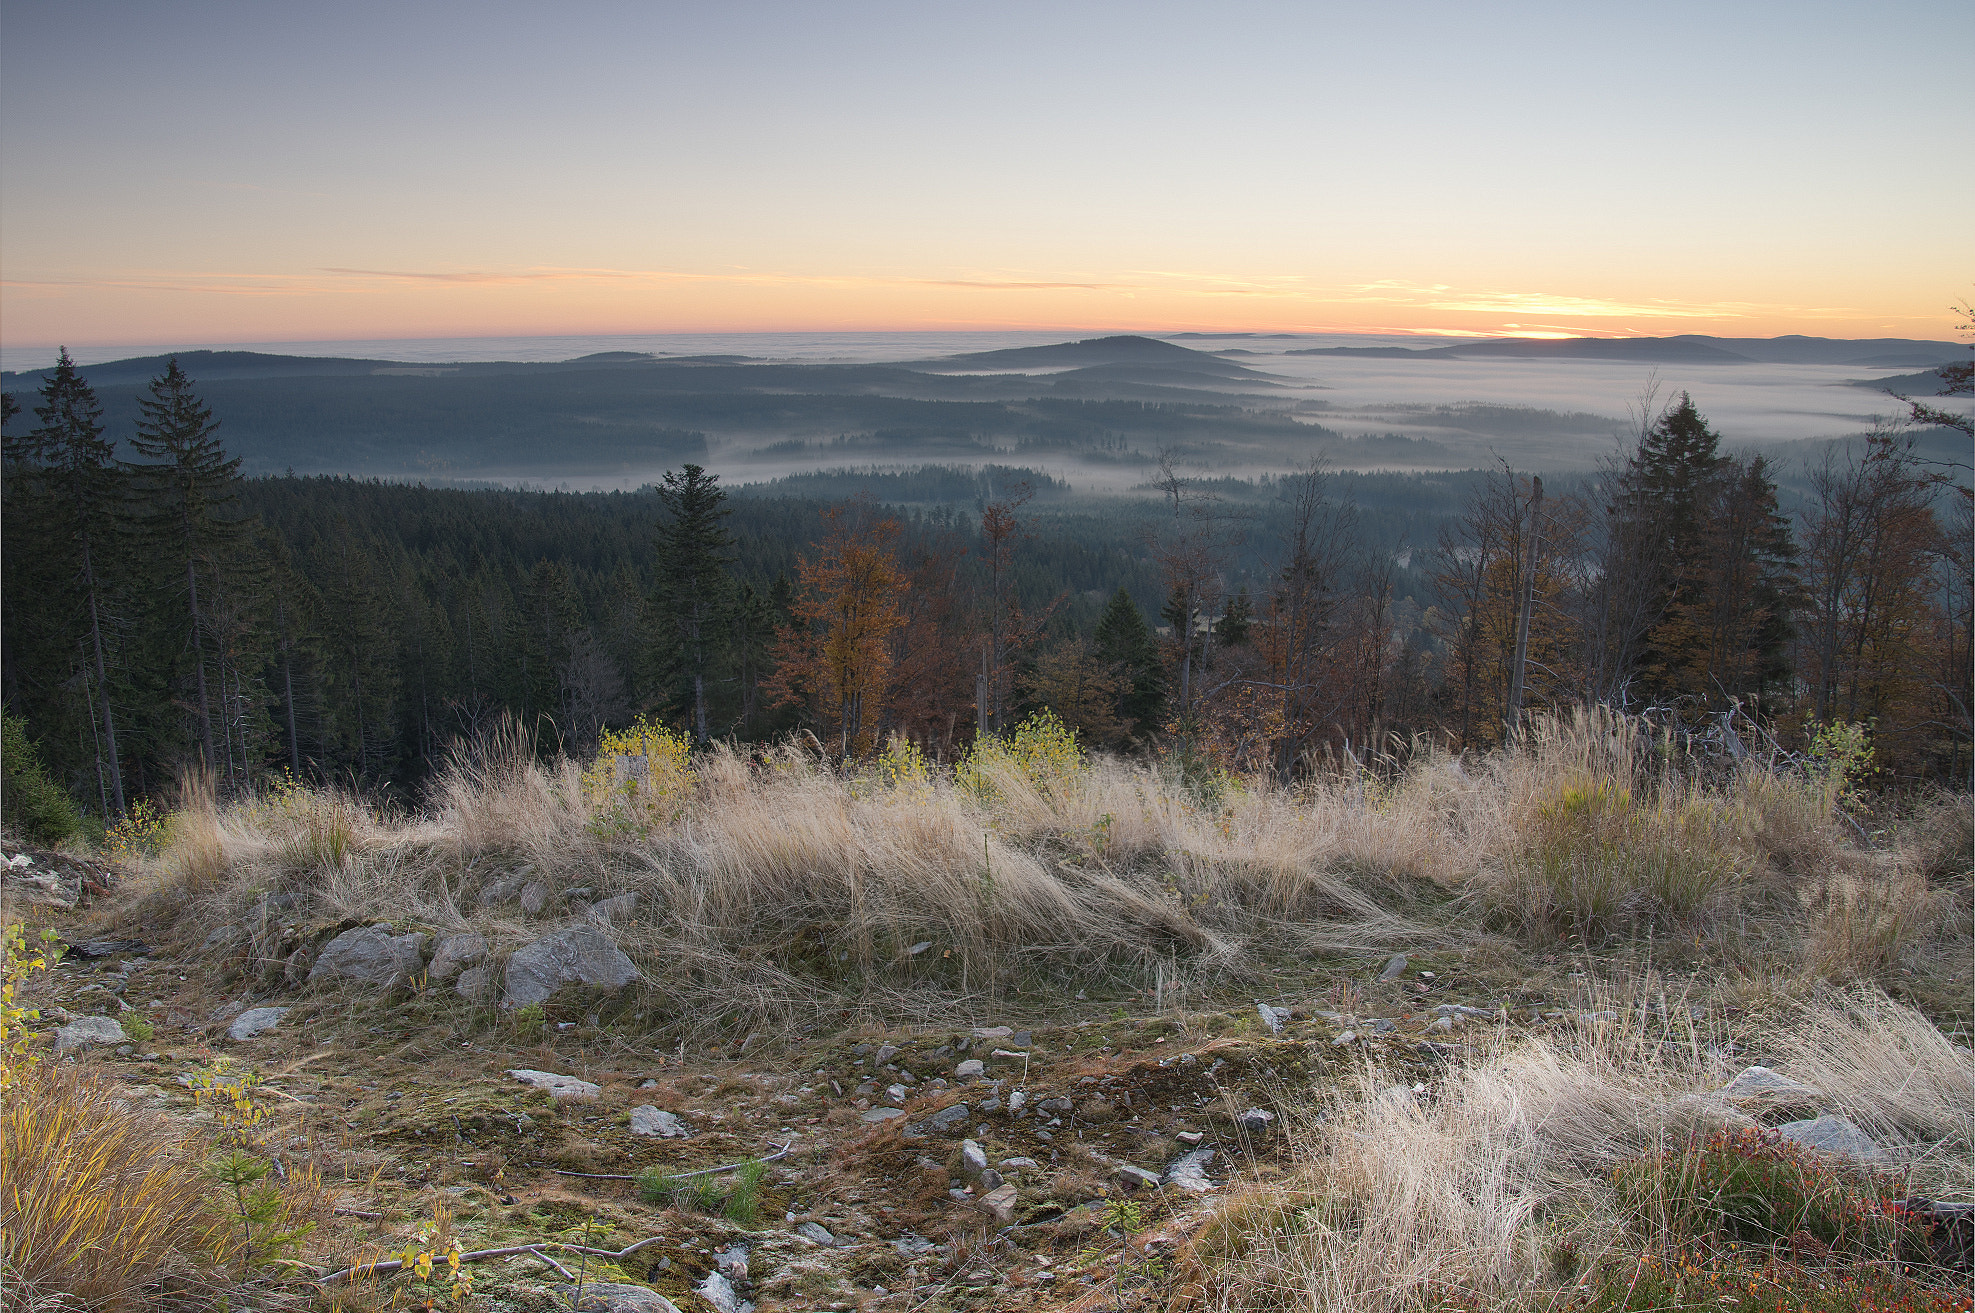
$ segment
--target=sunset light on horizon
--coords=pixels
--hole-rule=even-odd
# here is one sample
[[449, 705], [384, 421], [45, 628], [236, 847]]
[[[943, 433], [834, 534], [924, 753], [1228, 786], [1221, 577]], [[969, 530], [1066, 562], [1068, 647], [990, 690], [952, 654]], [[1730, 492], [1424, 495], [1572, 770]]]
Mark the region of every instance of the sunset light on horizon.
[[1333, 333], [1447, 336], [1809, 335], [1949, 339], [1971, 280], [1959, 94], [1975, 9], [1929, 0], [1883, 6], [1674, 4], [1636, 13], [1537, 3], [1486, 12], [1446, 3], [1383, 16], [1348, 5], [1264, 6], [1233, 16], [1179, 6], [1018, 6], [992, 13], [928, 6], [474, 6], [60, 5], [16, 0], [0, 11], [5, 179], [0, 201], [0, 338], [9, 348], [518, 335], [920, 330]]

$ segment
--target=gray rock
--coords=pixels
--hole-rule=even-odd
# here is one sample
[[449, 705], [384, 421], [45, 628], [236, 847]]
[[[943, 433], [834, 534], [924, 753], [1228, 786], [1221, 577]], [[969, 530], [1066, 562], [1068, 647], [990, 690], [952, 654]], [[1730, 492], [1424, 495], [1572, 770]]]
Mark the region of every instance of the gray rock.
[[1015, 1156], [1003, 1160], [998, 1166], [1004, 1171], [1012, 1171], [1031, 1170], [1037, 1168], [1038, 1164], [1035, 1159], [1023, 1156]]
[[980, 1197], [975, 1202], [975, 1207], [989, 1214], [998, 1225], [1007, 1225], [1013, 1222], [1017, 1196], [1016, 1188], [1009, 1184], [1004, 1184]]
[[836, 1237], [824, 1227], [812, 1221], [799, 1223], [795, 1229], [798, 1234], [815, 1243], [828, 1247], [834, 1247], [837, 1243]]
[[58, 1052], [94, 1044], [115, 1045], [127, 1042], [128, 1038], [117, 1020], [107, 1016], [94, 1015], [80, 1017], [58, 1028], [56, 1035], [56, 1048]]
[[963, 1080], [982, 1077], [985, 1072], [985, 1063], [979, 1059], [967, 1059], [956, 1065], [955, 1072], [956, 1077]]
[[249, 1009], [241, 1013], [230, 1025], [227, 1032], [229, 1038], [235, 1041], [244, 1041], [277, 1027], [282, 1018], [289, 1009], [284, 1006], [269, 1006]]
[[1119, 1179], [1128, 1189], [1151, 1188], [1156, 1189], [1161, 1187], [1163, 1183], [1160, 1174], [1132, 1165], [1122, 1164], [1115, 1167], [1115, 1173]]
[[468, 968], [460, 973], [455, 985], [456, 992], [462, 997], [480, 1003], [491, 997], [494, 990], [494, 970], [491, 964], [482, 964]]
[[961, 1150], [962, 1169], [970, 1176], [978, 1176], [988, 1168], [988, 1159], [982, 1146], [974, 1138], [963, 1139]]
[[509, 1069], [507, 1074], [518, 1081], [549, 1093], [552, 1099], [588, 1099], [597, 1097], [601, 1092], [601, 1086], [574, 1077], [530, 1069]]
[[1816, 1118], [1785, 1123], [1776, 1128], [1777, 1133], [1784, 1139], [1816, 1151], [1862, 1163], [1875, 1164], [1887, 1161], [1888, 1155], [1865, 1132], [1843, 1116], [1827, 1114]]
[[1003, 1174], [994, 1168], [988, 1168], [980, 1173], [978, 1177], [978, 1183], [983, 1190], [992, 1190], [1001, 1186], [1005, 1180]]
[[1279, 1034], [1290, 1018], [1290, 1009], [1271, 1006], [1265, 1003], [1258, 1002], [1256, 1006], [1260, 1018], [1271, 1034]]
[[741, 1300], [727, 1276], [717, 1270], [708, 1274], [695, 1288], [696, 1292], [720, 1313], [752, 1313], [753, 1304]]
[[873, 1124], [900, 1118], [906, 1115], [904, 1110], [896, 1107], [879, 1107], [864, 1111], [860, 1115], [863, 1122]]
[[531, 916], [540, 914], [548, 905], [551, 895], [551, 890], [545, 882], [537, 880], [529, 882], [520, 892], [520, 905], [524, 913]]
[[1215, 1157], [1215, 1150], [1206, 1148], [1193, 1151], [1181, 1156], [1168, 1165], [1163, 1174], [1164, 1183], [1195, 1194], [1210, 1192], [1215, 1187], [1207, 1173], [1207, 1166]]
[[507, 963], [504, 1007], [515, 1008], [543, 1002], [566, 984], [579, 984], [608, 991], [620, 990], [639, 978], [636, 967], [606, 932], [590, 925], [575, 925], [547, 935], [515, 953]]
[[656, 1292], [644, 1287], [620, 1283], [585, 1281], [582, 1298], [575, 1306], [579, 1313], [680, 1313], [676, 1306]]
[[1405, 954], [1395, 954], [1387, 961], [1378, 978], [1381, 983], [1390, 983], [1403, 977], [1408, 969], [1409, 959]]
[[928, 1125], [939, 1131], [949, 1131], [953, 1128], [962, 1124], [968, 1119], [969, 1110], [968, 1105], [961, 1103], [939, 1110], [928, 1119]]
[[1719, 1091], [1720, 1096], [1742, 1107], [1774, 1109], [1789, 1108], [1814, 1109], [1824, 1096], [1821, 1091], [1782, 1075], [1765, 1066], [1753, 1065], [1738, 1074]]
[[970, 1033], [970, 1038], [974, 1040], [1001, 1041], [1012, 1038], [1014, 1032], [1009, 1027], [1003, 1026], [995, 1027], [974, 1027]]
[[688, 1138], [692, 1132], [676, 1114], [650, 1105], [642, 1105], [631, 1110], [629, 1125], [632, 1134], [658, 1136], [664, 1138]]
[[393, 936], [387, 926], [365, 926], [343, 932], [320, 952], [306, 980], [311, 987], [348, 981], [387, 991], [403, 985], [421, 968], [427, 936], [421, 933]]
[[477, 933], [459, 933], [445, 936], [438, 940], [436, 950], [428, 969], [430, 979], [434, 981], [448, 980], [461, 971], [482, 961], [487, 956], [488, 946], [485, 937]]
[[880, 1046], [873, 1056], [874, 1065], [882, 1065], [888, 1063], [900, 1051], [896, 1046], [885, 1044]]
[[523, 877], [515, 876], [494, 881], [481, 890], [477, 898], [478, 905], [483, 908], [491, 907], [512, 900], [521, 890], [526, 882]]
[[217, 927], [205, 938], [200, 947], [200, 952], [211, 952], [222, 951], [242, 943], [249, 937], [247, 931], [240, 926], [228, 924]]
[[1241, 1129], [1250, 1133], [1265, 1133], [1275, 1118], [1275, 1113], [1263, 1109], [1251, 1107], [1238, 1115], [1237, 1122]]
[[592, 914], [609, 923], [622, 919], [628, 919], [635, 913], [639, 899], [637, 893], [627, 893], [602, 900], [594, 904], [590, 910]]

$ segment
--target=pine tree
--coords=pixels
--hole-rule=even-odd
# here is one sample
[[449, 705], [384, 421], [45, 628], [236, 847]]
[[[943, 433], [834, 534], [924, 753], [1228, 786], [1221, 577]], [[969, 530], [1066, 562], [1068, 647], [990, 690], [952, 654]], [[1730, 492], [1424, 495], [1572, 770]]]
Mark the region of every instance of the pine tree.
[[73, 563], [87, 615], [87, 643], [95, 691], [93, 714], [101, 720], [100, 763], [105, 773], [108, 800], [118, 817], [127, 810], [106, 647], [105, 567], [120, 529], [117, 502], [120, 496], [112, 442], [104, 437], [101, 405], [63, 347], [56, 367], [41, 388], [42, 404], [35, 409], [40, 425], [29, 434], [18, 455], [42, 471], [52, 494], [53, 509], [73, 549]]
[[694, 739], [701, 747], [709, 743], [707, 683], [713, 672], [720, 636], [719, 620], [733, 590], [727, 553], [734, 541], [724, 524], [730, 512], [716, 478], [697, 465], [687, 463], [680, 472], [667, 471], [656, 493], [667, 518], [658, 525], [657, 585], [653, 597], [659, 664], [672, 681], [683, 681], [689, 686]]
[[216, 574], [220, 550], [238, 540], [248, 527], [237, 513], [236, 481], [241, 458], [228, 456], [216, 436], [219, 426], [208, 407], [193, 393], [191, 383], [174, 356], [140, 401], [141, 416], [132, 445], [153, 463], [136, 468], [151, 508], [141, 522], [150, 545], [183, 574], [199, 716], [199, 740], [203, 764], [209, 771], [216, 767], [212, 692], [208, 687], [207, 622], [201, 608], [200, 573]]
[[1113, 669], [1123, 687], [1116, 713], [1141, 738], [1157, 728], [1165, 700], [1164, 672], [1156, 642], [1139, 608], [1122, 586], [1112, 595], [1094, 633], [1096, 654]]

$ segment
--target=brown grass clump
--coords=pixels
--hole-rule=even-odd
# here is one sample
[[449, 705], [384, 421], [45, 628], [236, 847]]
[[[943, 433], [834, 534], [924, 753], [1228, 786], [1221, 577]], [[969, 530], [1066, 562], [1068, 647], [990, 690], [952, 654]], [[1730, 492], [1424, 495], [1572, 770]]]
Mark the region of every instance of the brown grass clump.
[[[1453, 1068], [1421, 1094], [1368, 1067], [1353, 1085], [1301, 1111], [1300, 1170], [1287, 1181], [1229, 1199], [1196, 1248], [1212, 1277], [1213, 1306], [1399, 1313], [1448, 1305], [1502, 1309], [1563, 1306], [1585, 1273], [1681, 1241], [1653, 1221], [1686, 1215], [1673, 1204], [1641, 1206], [1638, 1172], [1614, 1171], [1748, 1123], [1709, 1095], [1750, 1058], [1728, 1059], [1676, 1009], [1667, 1021], [1633, 1008], [1618, 1023], [1502, 1042]], [[1975, 1108], [1975, 1063], [1917, 1013], [1873, 992], [1819, 1000], [1773, 1038], [1774, 1052], [1752, 1054], [1823, 1091], [1826, 1109], [1849, 1117], [1876, 1136], [1906, 1186], [1953, 1198], [1970, 1187]]]
[[46, 1062], [23, 1068], [0, 1110], [0, 1226], [5, 1235], [4, 1282], [23, 1308], [37, 1298], [64, 1295], [81, 1306], [107, 1313], [145, 1307], [145, 1292], [167, 1274], [225, 1261], [230, 1244], [224, 1220], [205, 1205], [206, 1184], [185, 1144], [161, 1118], [131, 1106], [90, 1069]]

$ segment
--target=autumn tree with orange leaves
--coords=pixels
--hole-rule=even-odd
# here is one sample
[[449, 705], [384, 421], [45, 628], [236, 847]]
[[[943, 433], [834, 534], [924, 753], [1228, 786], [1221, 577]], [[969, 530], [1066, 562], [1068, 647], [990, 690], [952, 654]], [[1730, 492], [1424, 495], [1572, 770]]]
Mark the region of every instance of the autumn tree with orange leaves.
[[892, 671], [894, 634], [907, 622], [902, 603], [907, 579], [895, 554], [901, 530], [895, 518], [876, 518], [868, 500], [860, 499], [825, 511], [826, 534], [813, 553], [798, 558], [799, 594], [791, 607], [795, 622], [779, 632], [776, 671], [768, 686], [778, 704], [803, 704], [841, 759], [869, 754], [881, 733]]

